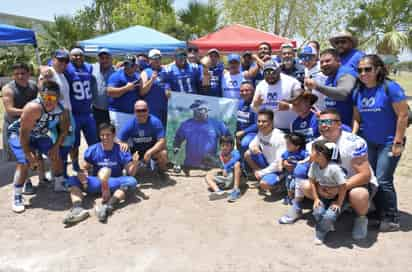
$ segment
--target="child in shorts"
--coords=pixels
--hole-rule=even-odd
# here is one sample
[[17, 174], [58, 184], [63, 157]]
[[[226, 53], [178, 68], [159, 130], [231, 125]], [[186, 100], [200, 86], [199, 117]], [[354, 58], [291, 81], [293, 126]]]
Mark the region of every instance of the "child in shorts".
[[325, 140], [320, 140], [313, 143], [311, 157], [312, 163], [308, 174], [312, 190], [312, 194], [314, 198], [313, 213], [316, 223], [316, 227], [315, 244], [322, 244], [328, 232], [334, 229], [334, 224], [340, 212], [345, 197], [346, 189], [345, 191], [346, 176], [344, 170], [339, 164], [340, 159], [339, 152], [335, 143], [329, 142]]
[[210, 170], [206, 176], [206, 181], [208, 188], [212, 191], [209, 196], [209, 200], [216, 200], [226, 198], [228, 194], [227, 190], [233, 186], [233, 189], [230, 194], [228, 201], [233, 202], [240, 198], [241, 194], [239, 187], [240, 186], [241, 178], [240, 155], [239, 151], [234, 149], [234, 140], [232, 136], [222, 136], [220, 139], [220, 152], [219, 159], [222, 164], [222, 168], [218, 169], [214, 169]]

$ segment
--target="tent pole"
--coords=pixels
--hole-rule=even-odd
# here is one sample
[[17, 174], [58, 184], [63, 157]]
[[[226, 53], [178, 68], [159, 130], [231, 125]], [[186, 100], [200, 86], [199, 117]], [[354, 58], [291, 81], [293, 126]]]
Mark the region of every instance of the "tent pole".
[[41, 65], [41, 61], [39, 52], [38, 47], [35, 47], [35, 50], [36, 60], [39, 67]]

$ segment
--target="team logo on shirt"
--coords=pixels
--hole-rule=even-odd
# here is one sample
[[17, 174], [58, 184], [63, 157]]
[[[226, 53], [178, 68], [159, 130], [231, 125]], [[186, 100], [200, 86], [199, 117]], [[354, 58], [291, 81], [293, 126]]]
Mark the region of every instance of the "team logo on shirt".
[[305, 128], [307, 125], [307, 121], [303, 121], [300, 125], [300, 128]]
[[231, 80], [229, 81], [229, 85], [231, 85], [233, 87], [237, 87], [238, 86], [238, 82], [235, 80]]
[[361, 103], [362, 107], [368, 108], [374, 106], [375, 102], [375, 98], [373, 97], [369, 97], [371, 98], [364, 97], [363, 99], [362, 97]]
[[140, 130], [139, 129], [138, 134], [139, 137], [143, 137], [145, 133], [144, 134], [144, 130]]

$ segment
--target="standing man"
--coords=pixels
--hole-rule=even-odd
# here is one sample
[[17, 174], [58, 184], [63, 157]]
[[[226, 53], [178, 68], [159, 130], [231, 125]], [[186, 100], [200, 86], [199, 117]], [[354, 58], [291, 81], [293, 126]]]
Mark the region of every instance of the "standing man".
[[257, 113], [262, 106], [276, 112], [274, 113], [274, 127], [285, 131], [289, 131], [291, 122], [296, 118], [296, 113], [293, 112], [290, 105], [283, 101], [289, 100], [300, 92], [302, 91], [300, 82], [294, 78], [280, 72], [280, 65], [276, 62], [270, 62], [264, 66], [264, 76], [265, 80], [260, 82], [256, 88], [255, 94], [252, 103], [252, 107]]
[[294, 45], [287, 43], [289, 44], [283, 44], [281, 47], [281, 72], [285, 74], [295, 78], [301, 82], [303, 84], [305, 75], [304, 66], [296, 62], [295, 50], [293, 46]]
[[147, 103], [151, 113], [159, 119], [160, 119], [162, 123], [164, 128], [166, 128], [167, 120], [168, 94], [170, 90], [169, 85], [165, 81], [165, 68], [161, 64], [162, 55], [160, 51], [156, 49], [149, 50], [149, 60], [150, 66], [144, 70], [141, 74], [142, 82], [142, 88], [140, 92], [140, 95]]
[[342, 66], [340, 62], [338, 52], [334, 49], [325, 49], [320, 55], [320, 64], [322, 72], [327, 76], [327, 78], [324, 84], [318, 82], [312, 78], [305, 78], [305, 87], [313, 90], [315, 89], [326, 96], [325, 101], [325, 105], [327, 109], [336, 109], [339, 113], [342, 119], [342, 123], [351, 127], [353, 111], [351, 110], [353, 106], [352, 97], [352, 91], [356, 85], [357, 73], [352, 69], [346, 66]]
[[[16, 170], [13, 182], [14, 186], [14, 196], [12, 206], [13, 211], [19, 213], [25, 211], [24, 201], [22, 194], [22, 189], [28, 174], [29, 167], [34, 168], [38, 167], [38, 157], [36, 153], [47, 154], [51, 160], [53, 173], [55, 174], [55, 182], [54, 187], [55, 191], [62, 191], [64, 188], [63, 184], [64, 180], [62, 174], [62, 165], [59, 154], [59, 147], [63, 142], [68, 130], [68, 124], [64, 123], [62, 118], [63, 108], [58, 102], [58, 98], [60, 93], [59, 86], [54, 82], [50, 81], [43, 84], [40, 97], [26, 104], [22, 110], [21, 117], [10, 125], [8, 131], [9, 144], [17, 160]], [[57, 140], [54, 145], [48, 135], [49, 131], [49, 123], [58, 120], [62, 121], [61, 126], [61, 131]]]
[[[210, 49], [207, 53], [207, 62], [204, 68], [203, 72], [208, 71], [208, 82], [207, 86], [204, 86], [204, 91], [202, 91], [202, 94], [211, 96], [220, 97], [222, 96], [222, 88], [221, 90], [222, 82], [222, 77], [224, 69], [224, 65], [220, 59], [220, 52], [216, 49]], [[203, 77], [206, 79], [206, 76]]]
[[94, 120], [91, 107], [92, 101], [91, 80], [92, 82], [92, 66], [84, 61], [84, 51], [80, 48], [73, 48], [70, 53], [71, 61], [67, 67], [66, 72], [70, 86], [70, 98], [73, 117], [75, 121], [75, 143], [71, 155], [73, 168], [75, 171], [79, 171], [78, 157], [81, 135], [81, 131], [86, 139], [88, 146], [97, 143], [97, 132], [95, 120]]
[[346, 66], [350, 68], [354, 71], [357, 72], [358, 65], [360, 60], [365, 54], [361, 51], [356, 48], [358, 44], [358, 40], [351, 33], [347, 31], [343, 31], [332, 36], [329, 40], [332, 47], [336, 49], [339, 55], [340, 61], [342, 66]]
[[138, 66], [134, 57], [127, 56], [123, 63], [123, 68], [118, 70], [112, 74], [109, 78], [107, 86], [107, 93], [109, 97], [109, 112], [110, 118], [116, 129], [117, 137], [121, 129], [128, 121], [134, 119], [134, 105], [140, 97], [139, 93], [142, 87], [142, 83], [140, 75], [137, 71]]
[[222, 80], [222, 96], [228, 98], [236, 98], [236, 99], [240, 98], [240, 86], [244, 79], [244, 74], [245, 72], [241, 72], [240, 65], [241, 60], [239, 54], [229, 54], [227, 60], [228, 58], [228, 70], [224, 70]]
[[188, 54], [188, 62], [193, 64], [197, 64], [200, 65], [199, 50], [197, 46], [193, 45], [189, 45], [187, 50]]
[[124, 125], [119, 133], [119, 137], [121, 149], [125, 151], [130, 149], [132, 153], [138, 152], [140, 158], [146, 165], [150, 165], [151, 160], [156, 161], [159, 167], [159, 172], [163, 173], [167, 171], [167, 164], [168, 162], [165, 136], [165, 132], [161, 121], [153, 115], [149, 114], [149, 109], [147, 103], [143, 100], [139, 100], [134, 104], [135, 117], [127, 122]]
[[108, 110], [108, 106], [107, 83], [109, 78], [115, 71], [114, 67], [112, 64], [112, 56], [110, 50], [105, 48], [99, 50], [98, 55], [98, 63], [93, 64], [93, 75], [95, 79], [96, 87], [91, 89], [96, 92], [93, 94], [93, 98], [92, 105], [93, 115], [96, 122], [96, 128], [100, 127], [100, 124], [105, 123], [110, 123], [110, 119]]

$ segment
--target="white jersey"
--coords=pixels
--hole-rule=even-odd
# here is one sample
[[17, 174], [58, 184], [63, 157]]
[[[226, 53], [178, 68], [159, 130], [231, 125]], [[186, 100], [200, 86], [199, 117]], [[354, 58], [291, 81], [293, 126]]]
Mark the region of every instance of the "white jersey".
[[282, 170], [282, 155], [286, 150], [286, 141], [283, 132], [275, 128], [272, 132], [267, 135], [263, 135], [262, 133], [258, 132], [254, 139], [249, 143], [249, 148], [255, 147], [259, 147], [261, 149], [262, 153], [266, 160], [269, 165], [265, 168], [259, 171], [259, 175], [263, 176], [264, 175]]
[[[327, 78], [321, 71], [319, 62], [317, 62], [311, 69], [305, 68], [305, 77], [309, 77], [313, 79], [318, 83], [320, 84], [324, 84]], [[325, 100], [325, 95], [316, 90], [312, 90], [312, 93], [316, 95], [318, 98], [317, 102], [315, 103], [315, 107], [321, 111], [326, 109]]]
[[264, 80], [257, 85], [255, 93], [252, 104], [255, 102], [260, 95], [263, 99], [263, 103], [262, 106], [274, 110], [274, 127], [282, 129], [289, 129], [291, 124], [297, 117], [296, 113], [292, 110], [284, 111], [278, 111], [278, 102], [282, 100], [289, 100], [297, 95], [297, 94], [301, 89], [301, 83], [293, 77], [281, 73], [279, 81], [272, 85], [270, 85]]
[[56, 70], [52, 67], [49, 68], [52, 70], [53, 74], [52, 80], [54, 81], [59, 85], [60, 89], [60, 97], [59, 102], [63, 105], [64, 109], [71, 111], [70, 92], [70, 86], [67, 79], [66, 78], [63, 73], [59, 73], [55, 71]]
[[240, 86], [244, 78], [242, 71], [237, 74], [232, 75], [229, 71], [225, 70], [223, 73], [222, 82], [222, 96], [228, 98], [234, 98], [239, 99], [240, 97]]
[[[356, 174], [356, 173], [352, 166], [352, 160], [356, 158], [364, 156], [368, 154], [368, 149], [367, 144], [365, 140], [359, 136], [349, 132], [343, 131], [342, 130], [341, 135], [336, 143], [340, 155], [341, 161], [341, 165], [346, 171], [348, 179], [349, 178]], [[372, 177], [370, 182], [377, 185], [377, 181], [372, 169], [371, 169]], [[312, 142], [307, 145], [308, 150], [310, 153]], [[321, 136], [313, 141], [322, 140], [325, 138]]]

